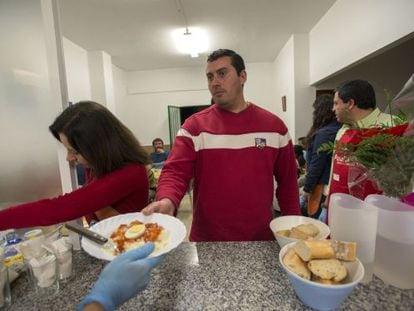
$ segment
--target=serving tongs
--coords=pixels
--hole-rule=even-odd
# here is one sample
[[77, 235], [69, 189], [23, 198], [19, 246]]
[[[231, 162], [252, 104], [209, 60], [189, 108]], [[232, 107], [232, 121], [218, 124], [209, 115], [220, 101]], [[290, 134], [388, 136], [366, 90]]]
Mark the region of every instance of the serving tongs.
[[118, 247], [107, 238], [93, 231], [86, 228], [81, 225], [73, 223], [66, 223], [65, 226], [68, 229], [79, 234], [87, 239], [88, 239], [106, 248], [109, 248], [114, 250], [116, 254], [120, 253]]

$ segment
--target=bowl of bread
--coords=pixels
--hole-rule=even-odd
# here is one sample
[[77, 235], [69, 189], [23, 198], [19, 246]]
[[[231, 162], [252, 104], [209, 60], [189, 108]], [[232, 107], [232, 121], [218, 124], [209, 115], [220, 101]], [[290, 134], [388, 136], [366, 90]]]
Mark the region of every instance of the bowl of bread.
[[288, 216], [284, 216], [278, 217], [274, 219], [270, 222], [270, 227], [278, 243], [281, 248], [290, 243], [295, 242], [299, 240], [305, 240], [318, 239], [316, 240], [326, 239], [330, 234], [330, 230], [328, 226], [324, 223], [318, 220], [309, 217], [301, 216], [292, 215]]
[[286, 273], [291, 284], [300, 300], [309, 307], [319, 310], [333, 310], [339, 308], [340, 304], [345, 300], [356, 286], [362, 279], [364, 275], [364, 267], [356, 256], [356, 243], [352, 242], [328, 240], [303, 240], [283, 246], [279, 254], [279, 261]]

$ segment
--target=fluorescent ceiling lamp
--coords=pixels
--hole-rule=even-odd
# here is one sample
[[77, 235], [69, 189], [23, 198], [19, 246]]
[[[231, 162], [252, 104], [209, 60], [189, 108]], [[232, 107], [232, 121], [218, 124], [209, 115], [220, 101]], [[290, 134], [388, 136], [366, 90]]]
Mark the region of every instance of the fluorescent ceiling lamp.
[[185, 54], [189, 54], [193, 57], [198, 57], [200, 53], [207, 51], [208, 47], [208, 40], [206, 32], [198, 28], [180, 28], [182, 29], [177, 29], [172, 32], [173, 39], [175, 44], [178, 51]]

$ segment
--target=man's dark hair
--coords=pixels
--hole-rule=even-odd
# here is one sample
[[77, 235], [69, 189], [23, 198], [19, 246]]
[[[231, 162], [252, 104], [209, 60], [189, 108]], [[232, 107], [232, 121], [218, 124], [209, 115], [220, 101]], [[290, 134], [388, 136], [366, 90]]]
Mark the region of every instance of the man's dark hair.
[[243, 58], [240, 55], [233, 51], [228, 49], [219, 49], [214, 51], [208, 56], [207, 61], [207, 62], [211, 62], [215, 61], [220, 58], [223, 57], [227, 56], [231, 58], [231, 62], [232, 66], [236, 69], [237, 74], [240, 75], [241, 71], [245, 70], [245, 66]]
[[156, 138], [152, 141], [152, 145], [153, 147], [155, 143], [159, 141], [163, 144], [164, 144], [163, 140], [160, 138]]
[[374, 89], [371, 84], [367, 81], [363, 80], [352, 80], [341, 83], [335, 90], [338, 94], [341, 99], [345, 103], [352, 99], [353, 99], [355, 103], [358, 108], [367, 110], [372, 108], [372, 109], [376, 108], [376, 98]]
[[92, 176], [100, 177], [129, 164], [136, 163], [145, 165], [150, 163], [146, 152], [142, 147], [131, 131], [124, 125], [105, 107], [95, 102], [89, 101], [81, 101], [65, 109], [55, 120], [49, 129], [55, 138], [60, 141], [60, 133], [64, 134], [73, 148], [83, 156], [90, 166]]

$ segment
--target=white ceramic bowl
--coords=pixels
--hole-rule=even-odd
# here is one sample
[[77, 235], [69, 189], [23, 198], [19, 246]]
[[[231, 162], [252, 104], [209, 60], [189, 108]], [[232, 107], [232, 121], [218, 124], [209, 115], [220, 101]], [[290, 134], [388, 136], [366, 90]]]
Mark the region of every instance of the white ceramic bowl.
[[290, 244], [286, 245], [281, 249], [279, 256], [279, 261], [281, 265], [286, 272], [289, 280], [297, 295], [302, 302], [309, 307], [319, 310], [333, 310], [339, 308], [340, 304], [347, 298], [356, 286], [362, 279], [364, 275], [364, 267], [358, 259], [353, 262], [342, 262], [348, 271], [348, 275], [341, 285], [326, 285], [307, 280], [290, 271], [284, 264], [282, 260], [288, 249], [294, 246], [295, 242]]
[[301, 224], [306, 224], [311, 223], [318, 227], [320, 232], [314, 239], [326, 239], [330, 234], [330, 230], [328, 226], [324, 223], [318, 220], [309, 217], [301, 216], [289, 215], [291, 216], [284, 216], [278, 217], [274, 219], [270, 222], [270, 227], [278, 243], [281, 248], [290, 243], [298, 241], [298, 239], [277, 235], [276, 232], [280, 230], [285, 230], [290, 229]]

